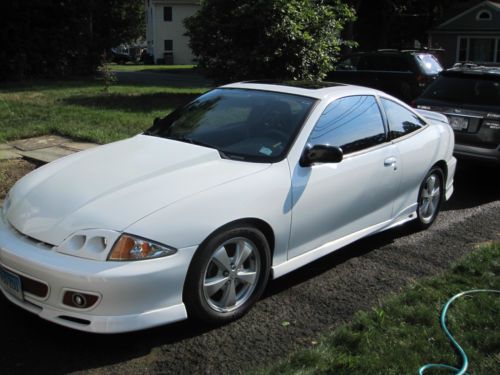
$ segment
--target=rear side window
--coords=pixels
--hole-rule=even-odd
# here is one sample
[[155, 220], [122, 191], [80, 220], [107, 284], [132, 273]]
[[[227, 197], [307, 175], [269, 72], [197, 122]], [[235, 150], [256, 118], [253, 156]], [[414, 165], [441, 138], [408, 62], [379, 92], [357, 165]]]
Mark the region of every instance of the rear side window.
[[464, 75], [460, 77], [446, 76], [440, 76], [425, 90], [421, 97], [428, 99], [438, 100], [446, 102], [453, 102], [465, 104], [500, 107], [500, 78], [495, 78], [480, 77], [472, 74], [468, 75]]
[[382, 98], [381, 100], [389, 123], [389, 132], [391, 139], [395, 139], [411, 133], [421, 128], [425, 125], [425, 122], [416, 115], [399, 104], [387, 99]]
[[436, 58], [432, 55], [428, 54], [417, 54], [416, 57], [419, 65], [423, 72], [427, 74], [433, 75], [437, 74], [443, 70], [442, 66], [440, 64]]
[[380, 55], [381, 65], [381, 70], [392, 71], [397, 71], [406, 72], [411, 70], [408, 60], [402, 56], [396, 55], [385, 55], [387, 56]]
[[373, 96], [351, 96], [336, 100], [329, 105], [324, 111], [315, 126], [310, 136], [308, 141], [311, 145], [322, 144], [327, 144], [333, 146], [339, 146], [345, 154], [351, 153], [371, 147], [382, 143], [386, 140], [386, 136], [380, 111], [377, 102]]

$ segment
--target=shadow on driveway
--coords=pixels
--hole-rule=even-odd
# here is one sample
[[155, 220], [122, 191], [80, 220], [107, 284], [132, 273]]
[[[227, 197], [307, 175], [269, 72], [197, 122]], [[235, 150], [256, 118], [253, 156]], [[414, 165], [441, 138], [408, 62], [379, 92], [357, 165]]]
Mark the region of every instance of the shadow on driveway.
[[476, 207], [493, 201], [500, 200], [500, 166], [490, 163], [484, 163], [467, 160], [458, 160], [457, 169], [455, 174], [454, 191], [452, 198], [442, 206], [442, 211], [456, 210]]

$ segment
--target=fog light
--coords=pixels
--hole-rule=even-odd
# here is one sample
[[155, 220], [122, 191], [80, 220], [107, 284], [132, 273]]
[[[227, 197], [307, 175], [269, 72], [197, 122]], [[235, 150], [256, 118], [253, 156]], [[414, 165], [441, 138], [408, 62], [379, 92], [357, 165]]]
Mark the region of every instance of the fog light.
[[65, 291], [63, 298], [63, 304], [75, 308], [84, 309], [89, 308], [95, 305], [100, 298], [96, 295], [74, 291]]
[[74, 304], [79, 307], [82, 308], [86, 307], [87, 303], [85, 296], [84, 296], [80, 294], [73, 294], [72, 299], [73, 304]]

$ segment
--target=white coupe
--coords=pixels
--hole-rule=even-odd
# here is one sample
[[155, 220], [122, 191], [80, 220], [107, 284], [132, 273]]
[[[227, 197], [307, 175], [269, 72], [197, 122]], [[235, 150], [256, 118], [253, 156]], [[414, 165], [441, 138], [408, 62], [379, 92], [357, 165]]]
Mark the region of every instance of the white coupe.
[[410, 221], [422, 229], [433, 223], [442, 202], [452, 195], [456, 161], [452, 154], [455, 139], [444, 115], [414, 110], [387, 94], [367, 88], [332, 83], [274, 82], [248, 82], [227, 85], [210, 91], [162, 119], [156, 119], [153, 126], [141, 135], [66, 157], [35, 170], [16, 183], [5, 200], [0, 221], [0, 289], [11, 302], [50, 321], [82, 331], [112, 333], [143, 329], [191, 317], [222, 323], [243, 316], [260, 297], [270, 278], [277, 278], [361, 238]]

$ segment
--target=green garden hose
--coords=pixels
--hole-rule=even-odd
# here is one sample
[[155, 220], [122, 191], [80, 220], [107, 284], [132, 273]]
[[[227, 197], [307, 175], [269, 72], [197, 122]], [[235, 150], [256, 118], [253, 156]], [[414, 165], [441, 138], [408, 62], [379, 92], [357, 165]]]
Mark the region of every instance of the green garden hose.
[[461, 368], [457, 368], [449, 365], [443, 364], [427, 364], [419, 368], [419, 375], [423, 375], [425, 371], [432, 368], [447, 369], [453, 371], [453, 373], [457, 375], [461, 375], [466, 374], [466, 371], [469, 365], [469, 361], [467, 356], [465, 352], [455, 339], [451, 334], [446, 325], [446, 315], [449, 308], [452, 303], [457, 299], [465, 295], [484, 292], [500, 294], [500, 290], [482, 289], [475, 290], [471, 290], [462, 292], [455, 295], [447, 301], [443, 309], [440, 317], [440, 321], [441, 327], [444, 332], [448, 338], [452, 345], [460, 355], [462, 360], [462, 364]]

